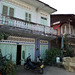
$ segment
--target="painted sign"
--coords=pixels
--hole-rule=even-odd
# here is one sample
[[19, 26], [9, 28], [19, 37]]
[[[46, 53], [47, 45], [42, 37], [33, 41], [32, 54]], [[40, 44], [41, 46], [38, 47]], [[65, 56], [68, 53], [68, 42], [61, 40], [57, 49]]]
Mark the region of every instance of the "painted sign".
[[19, 42], [31, 43], [35, 43], [35, 39], [33, 38], [27, 38], [21, 37], [11, 36], [7, 39], [9, 40]]
[[43, 44], [48, 44], [48, 41], [42, 40], [40, 40], [40, 43]]

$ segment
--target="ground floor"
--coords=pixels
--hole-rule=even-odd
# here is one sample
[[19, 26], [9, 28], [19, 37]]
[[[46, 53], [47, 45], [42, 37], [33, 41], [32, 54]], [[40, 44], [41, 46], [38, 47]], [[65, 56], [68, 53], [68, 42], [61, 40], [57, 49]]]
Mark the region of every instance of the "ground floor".
[[[50, 66], [46, 66], [44, 69], [44, 73], [42, 75], [75, 75], [75, 72], [69, 72], [62, 68], [54, 67]], [[24, 70], [24, 67], [22, 66], [20, 66], [20, 68], [16, 75], [40, 75], [37, 71], [28, 70]]]
[[6, 40], [1, 40], [0, 43], [0, 48], [3, 56], [7, 55], [6, 56], [9, 60], [9, 55], [12, 55], [12, 59], [13, 63], [17, 64], [18, 65], [23, 65], [24, 63], [24, 59], [25, 59], [30, 55], [31, 55], [31, 59], [32, 61], [36, 61], [37, 56], [41, 55], [41, 57], [44, 61], [46, 54], [46, 49], [47, 51], [50, 47], [50, 42], [47, 40], [35, 38], [20, 37], [16, 36], [11, 36]]

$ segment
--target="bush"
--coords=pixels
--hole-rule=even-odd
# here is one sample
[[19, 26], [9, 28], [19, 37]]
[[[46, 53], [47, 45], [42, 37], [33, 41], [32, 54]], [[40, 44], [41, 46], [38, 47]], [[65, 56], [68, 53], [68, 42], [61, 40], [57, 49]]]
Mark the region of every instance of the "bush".
[[16, 69], [16, 67], [11, 60], [11, 56], [10, 54], [10, 59], [7, 59], [6, 56], [3, 57], [0, 49], [0, 73], [3, 75], [15, 75]]
[[74, 53], [73, 51], [74, 51], [72, 46], [69, 44], [69, 39], [68, 41], [67, 35], [63, 35], [66, 37], [63, 38], [64, 46], [64, 51], [66, 52], [63, 53], [65, 57], [73, 57]]
[[50, 65], [51, 65], [55, 64], [56, 60], [56, 57], [60, 57], [61, 53], [59, 49], [55, 48], [51, 48], [51, 49], [46, 51], [46, 55], [45, 64]]

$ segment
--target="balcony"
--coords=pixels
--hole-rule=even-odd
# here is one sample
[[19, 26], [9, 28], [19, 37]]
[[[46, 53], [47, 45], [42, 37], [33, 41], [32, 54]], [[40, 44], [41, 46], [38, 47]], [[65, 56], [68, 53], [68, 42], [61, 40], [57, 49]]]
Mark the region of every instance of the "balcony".
[[56, 38], [57, 32], [57, 31], [52, 28], [48, 26], [41, 25], [36, 23], [30, 22], [28, 22], [24, 20], [13, 17], [11, 17], [0, 14], [0, 31], [9, 33], [13, 35], [13, 34], [16, 35], [17, 34], [21, 36], [25, 36], [24, 35], [28, 37], [28, 36], [31, 37], [29, 36], [33, 37], [31, 36], [36, 37], [42, 36], [40, 37], [42, 38], [44, 38], [42, 37], [47, 38], [49, 39], [54, 37], [55, 38]]

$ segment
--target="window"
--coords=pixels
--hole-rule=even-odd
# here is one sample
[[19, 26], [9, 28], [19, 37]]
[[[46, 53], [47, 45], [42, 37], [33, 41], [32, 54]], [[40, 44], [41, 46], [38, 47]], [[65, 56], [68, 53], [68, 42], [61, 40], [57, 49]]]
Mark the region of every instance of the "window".
[[8, 7], [4, 5], [3, 4], [3, 9], [2, 14], [4, 15], [8, 15]]
[[9, 10], [9, 16], [13, 17], [14, 15], [14, 10], [15, 9], [11, 8]]
[[25, 20], [31, 22], [31, 14], [30, 14], [26, 12], [25, 15]]
[[47, 25], [47, 18], [43, 17], [41, 17], [41, 24], [43, 25]]
[[14, 8], [13, 8], [3, 5], [3, 7], [2, 14], [5, 15], [12, 16], [13, 18], [14, 14]]

